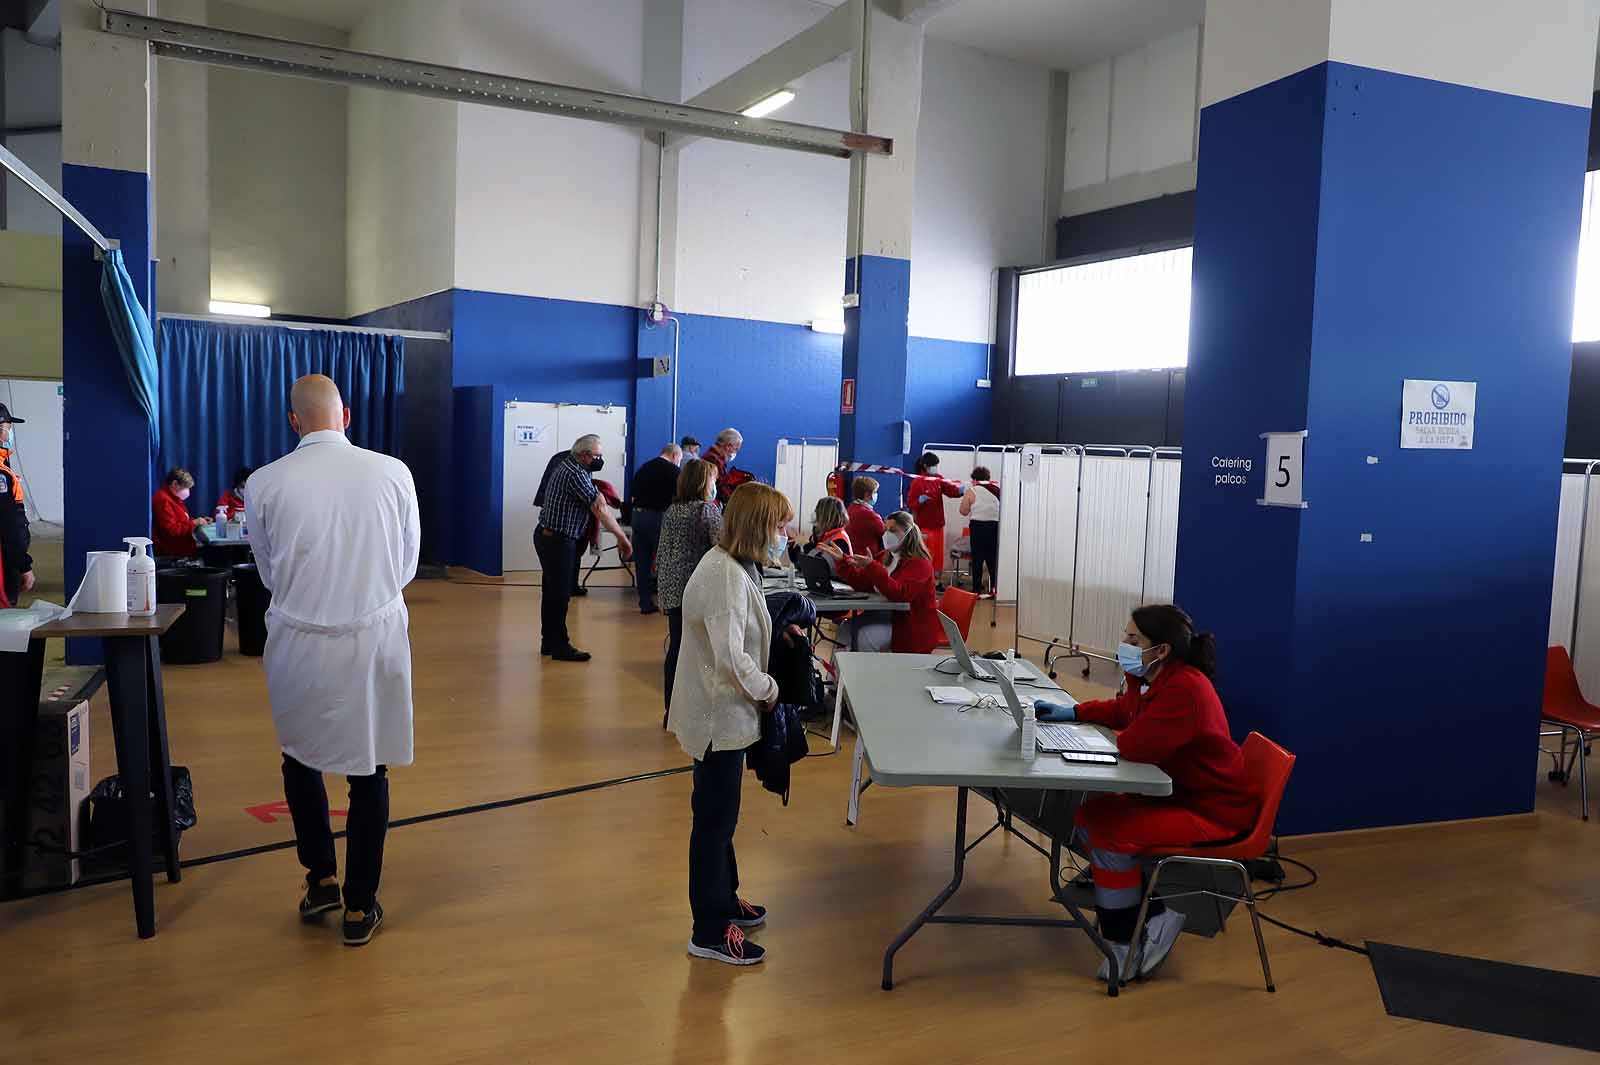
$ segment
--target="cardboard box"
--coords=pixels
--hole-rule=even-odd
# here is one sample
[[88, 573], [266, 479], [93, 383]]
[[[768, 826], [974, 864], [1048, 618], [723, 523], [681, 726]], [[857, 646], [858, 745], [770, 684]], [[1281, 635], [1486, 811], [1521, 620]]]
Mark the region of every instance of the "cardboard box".
[[78, 850], [83, 836], [84, 804], [92, 787], [90, 757], [91, 694], [99, 687], [98, 670], [88, 679], [47, 677], [47, 691], [41, 705], [29, 791], [28, 825], [24, 855], [23, 891], [76, 884], [80, 876], [80, 861], [64, 852]]

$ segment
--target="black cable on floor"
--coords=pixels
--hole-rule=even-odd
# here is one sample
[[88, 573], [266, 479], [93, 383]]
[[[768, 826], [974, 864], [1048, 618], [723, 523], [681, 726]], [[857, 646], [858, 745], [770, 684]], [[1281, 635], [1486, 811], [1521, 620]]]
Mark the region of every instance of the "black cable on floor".
[[[626, 784], [675, 776], [692, 771], [693, 765], [688, 765], [616, 778], [466, 806], [393, 820], [388, 824], [391, 829], [484, 812], [510, 808], [555, 798], [564, 797]], [[179, 861], [180, 868], [189, 869], [294, 848], [297, 842], [291, 839]], [[55, 894], [129, 879], [130, 872], [124, 871], [101, 877], [82, 879], [75, 884], [53, 886], [26, 893], [21, 898]], [[158, 856], [153, 862], [153, 870], [158, 873], [164, 868]], [[346, 829], [333, 833], [335, 839], [346, 837]], [[93, 854], [108, 848], [98, 847], [83, 854]], [[20, 877], [20, 870], [7, 877]], [[126, 841], [108, 846], [124, 846]]]
[[1317, 930], [1308, 931], [1286, 923], [1258, 911], [1258, 915], [1261, 920], [1297, 935], [1314, 940], [1321, 945], [1330, 948], [1341, 949], [1365, 956], [1369, 955], [1369, 951], [1365, 948], [1351, 944], [1337, 938], [1326, 935]]

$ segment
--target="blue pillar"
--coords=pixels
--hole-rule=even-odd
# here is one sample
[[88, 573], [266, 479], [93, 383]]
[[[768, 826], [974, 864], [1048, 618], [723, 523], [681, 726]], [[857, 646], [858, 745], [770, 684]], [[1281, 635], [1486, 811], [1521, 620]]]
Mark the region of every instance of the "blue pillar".
[[[901, 467], [906, 461], [903, 426], [907, 418], [907, 353], [911, 263], [906, 259], [864, 254], [846, 268], [851, 281], [859, 267], [859, 306], [845, 310], [846, 330], [843, 346], [842, 378], [854, 382], [854, 414], [840, 413], [840, 459]], [[892, 511], [901, 494], [888, 478], [878, 477], [882, 485], [878, 509], [885, 513]]]
[[[1240, 83], [1246, 52], [1230, 53], [1229, 42], [1263, 39], [1229, 24], [1230, 10], [1261, 18], [1262, 4], [1214, 1], [1208, 12], [1206, 74], [1234, 82], [1220, 93], [1209, 85], [1201, 118], [1192, 318], [1176, 594], [1201, 627], [1218, 633], [1221, 662], [1217, 683], [1237, 737], [1258, 729], [1300, 756], [1279, 822], [1290, 833], [1505, 814], [1533, 807], [1536, 730], [1547, 636], [1571, 345], [1572, 298], [1589, 117], [1586, 105], [1595, 39], [1593, 21], [1564, 29], [1579, 41], [1564, 52], [1527, 56], [1529, 86], [1472, 87], [1436, 76], [1455, 68], [1437, 40], [1407, 39], [1403, 9], [1429, 5], [1400, 0], [1382, 12], [1397, 23], [1354, 35], [1335, 0], [1330, 56], [1382, 55], [1384, 68], [1333, 60]], [[1402, 383], [1406, 378], [1477, 382], [1476, 437], [1471, 450], [1404, 450], [1400, 446]], [[1302, 510], [1257, 505], [1268, 476], [1262, 432], [1306, 430]], [[1525, 16], [1485, 0], [1469, 0], [1485, 34], [1513, 37]], [[1565, 98], [1535, 89], [1533, 67], [1571, 66]], [[1252, 460], [1242, 484], [1218, 477], [1228, 459]], [[1432, 78], [1404, 72], [1406, 50], [1426, 58]], [[1457, 66], [1483, 70], [1464, 47]]]

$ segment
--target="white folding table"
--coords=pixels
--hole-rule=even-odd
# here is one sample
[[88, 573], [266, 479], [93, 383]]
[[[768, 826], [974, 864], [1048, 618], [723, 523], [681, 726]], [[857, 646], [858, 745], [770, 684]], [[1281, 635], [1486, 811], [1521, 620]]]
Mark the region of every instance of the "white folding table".
[[[1119, 983], [1115, 955], [1059, 883], [1061, 840], [1054, 837], [1049, 851], [1052, 898], [1069, 912], [1071, 920], [970, 915], [950, 916], [938, 914], [961, 885], [966, 854], [996, 829], [1011, 827], [1003, 818], [969, 846], [966, 839], [968, 789], [1013, 789], [1083, 793], [1123, 793], [1159, 796], [1171, 795], [1172, 780], [1156, 766], [1123, 761], [1113, 766], [1075, 764], [1040, 751], [1031, 762], [1021, 758], [1019, 730], [1007, 709], [962, 709], [933, 702], [926, 689], [931, 685], [962, 685], [978, 695], [998, 695], [998, 686], [934, 670], [946, 656], [845, 653], [837, 655], [842, 700], [848, 696], [857, 727], [856, 765], [858, 777], [863, 757], [869, 757], [873, 782], [886, 787], [953, 787], [957, 790], [953, 878], [894, 940], [884, 955], [882, 987], [892, 989], [894, 955], [927, 923], [1062, 927], [1082, 929], [1112, 965], [1107, 994], [1116, 996]], [[860, 790], [853, 779], [848, 820], [854, 824]], [[1060, 692], [1056, 684], [1041, 676], [1034, 686]]]

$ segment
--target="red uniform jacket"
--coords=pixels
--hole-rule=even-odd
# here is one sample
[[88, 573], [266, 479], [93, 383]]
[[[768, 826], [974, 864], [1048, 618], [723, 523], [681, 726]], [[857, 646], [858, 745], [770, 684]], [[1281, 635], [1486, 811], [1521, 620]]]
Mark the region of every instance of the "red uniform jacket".
[[[907, 488], [906, 503], [919, 527], [925, 530], [945, 528], [946, 523], [945, 509], [942, 497], [960, 498], [962, 493], [955, 482], [947, 481], [935, 474], [915, 477]], [[929, 497], [927, 503], [919, 503], [919, 498], [925, 495]]]
[[845, 528], [851, 543], [857, 551], [870, 557], [875, 557], [883, 550], [882, 537], [885, 527], [884, 519], [866, 503], [856, 502], [848, 506], [848, 521]]
[[245, 509], [245, 500], [231, 489], [221, 494], [215, 507], [226, 507], [229, 520], [238, 520], [240, 515]]
[[894, 653], [928, 654], [942, 641], [942, 630], [938, 620], [934, 573], [930, 560], [916, 558], [901, 558], [892, 574], [882, 562], [876, 561], [861, 567], [840, 566], [840, 578], [858, 589], [878, 591], [891, 601], [910, 603], [910, 611], [892, 614], [893, 635], [891, 649]]
[[1242, 749], [1233, 741], [1222, 705], [1208, 677], [1185, 662], [1163, 668], [1149, 689], [1141, 691], [1141, 681], [1129, 676], [1125, 692], [1114, 699], [1079, 703], [1076, 708], [1076, 719], [1119, 729], [1118, 746], [1122, 757], [1156, 765], [1173, 778], [1172, 801], [1224, 828], [1243, 833], [1254, 825], [1260, 799], [1245, 781]]
[[152, 515], [154, 551], [157, 556], [170, 557], [192, 557], [198, 555], [198, 547], [194, 537], [194, 525], [185, 501], [178, 499], [169, 486], [163, 485], [154, 495], [152, 501]]

